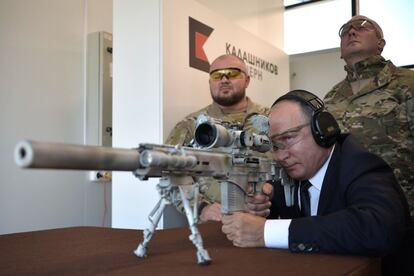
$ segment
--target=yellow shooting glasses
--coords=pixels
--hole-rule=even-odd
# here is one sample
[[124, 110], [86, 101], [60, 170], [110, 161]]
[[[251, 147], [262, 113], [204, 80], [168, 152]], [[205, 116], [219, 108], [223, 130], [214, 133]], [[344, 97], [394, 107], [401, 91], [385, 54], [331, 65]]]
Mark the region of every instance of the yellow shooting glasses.
[[238, 79], [236, 78], [241, 78], [241, 74], [244, 73], [241, 69], [237, 68], [222, 68], [224, 69], [219, 69], [215, 70], [210, 73], [210, 79], [216, 81], [217, 81], [221, 80], [224, 76], [229, 80]]

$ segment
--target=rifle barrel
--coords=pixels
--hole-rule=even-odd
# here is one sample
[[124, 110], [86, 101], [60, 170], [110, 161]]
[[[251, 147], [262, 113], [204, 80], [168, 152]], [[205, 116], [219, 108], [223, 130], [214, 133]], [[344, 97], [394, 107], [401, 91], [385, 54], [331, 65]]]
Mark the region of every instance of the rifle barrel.
[[14, 153], [15, 163], [22, 168], [40, 168], [61, 169], [84, 170], [96, 170], [131, 171], [138, 169], [140, 165], [139, 158], [139, 152], [135, 149], [123, 149], [98, 146], [79, 145], [55, 143], [50, 143], [26, 140], [20, 142], [16, 145]]

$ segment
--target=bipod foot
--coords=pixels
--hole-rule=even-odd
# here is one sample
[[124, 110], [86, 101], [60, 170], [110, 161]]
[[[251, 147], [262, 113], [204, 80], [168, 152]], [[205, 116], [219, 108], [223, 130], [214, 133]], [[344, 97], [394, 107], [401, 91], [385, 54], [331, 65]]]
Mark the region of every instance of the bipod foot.
[[197, 263], [200, 265], [209, 265], [211, 263], [211, 259], [207, 251], [208, 250], [202, 249], [198, 250], [197, 251]]
[[136, 250], [134, 252], [136, 256], [143, 258], [147, 257], [146, 250], [147, 252], [147, 248], [141, 243], [140, 243]]

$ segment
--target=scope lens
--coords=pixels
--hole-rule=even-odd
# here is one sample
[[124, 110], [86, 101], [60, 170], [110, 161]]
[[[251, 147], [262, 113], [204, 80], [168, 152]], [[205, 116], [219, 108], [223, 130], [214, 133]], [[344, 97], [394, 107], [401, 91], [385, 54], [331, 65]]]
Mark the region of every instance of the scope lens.
[[216, 138], [216, 129], [211, 125], [207, 123], [204, 123], [199, 125], [196, 129], [195, 134], [195, 139], [198, 145], [205, 147], [211, 146], [214, 142]]

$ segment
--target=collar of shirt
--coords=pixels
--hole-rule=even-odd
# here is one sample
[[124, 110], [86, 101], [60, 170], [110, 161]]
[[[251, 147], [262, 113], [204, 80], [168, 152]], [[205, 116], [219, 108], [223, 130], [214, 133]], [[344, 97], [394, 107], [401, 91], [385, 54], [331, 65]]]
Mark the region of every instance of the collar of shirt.
[[315, 175], [308, 180], [312, 185], [314, 187], [320, 191], [322, 187], [322, 185], [327, 168], [329, 163], [332, 156], [333, 150], [334, 152], [335, 144], [331, 151], [329, 157]]
[[387, 62], [381, 55], [374, 55], [351, 66], [345, 65], [344, 69], [347, 73], [347, 80], [351, 82], [354, 81], [374, 77], [378, 75], [381, 70], [386, 66]]
[[312, 216], [316, 216], [318, 211], [319, 201], [321, 191], [324, 178], [329, 163], [334, 149], [334, 147], [333, 147], [328, 158], [323, 165], [315, 175], [311, 178], [308, 181], [312, 184], [308, 190], [310, 197], [310, 211]]

